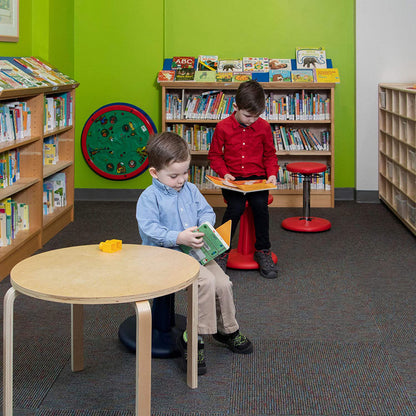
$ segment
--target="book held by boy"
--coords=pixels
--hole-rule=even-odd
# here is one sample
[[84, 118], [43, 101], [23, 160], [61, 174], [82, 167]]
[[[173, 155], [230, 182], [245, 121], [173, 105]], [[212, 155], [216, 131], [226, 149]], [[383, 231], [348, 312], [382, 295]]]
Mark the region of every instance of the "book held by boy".
[[235, 180], [233, 181], [229, 180], [225, 180], [224, 178], [207, 175], [206, 176], [207, 179], [216, 186], [222, 188], [244, 193], [260, 191], [273, 189], [277, 189], [277, 186], [270, 183], [266, 183], [266, 180]]
[[205, 244], [199, 249], [195, 249], [185, 245], [180, 245], [180, 248], [186, 253], [192, 256], [203, 265], [214, 259], [228, 249], [230, 245], [231, 233], [231, 219], [216, 229], [209, 223], [205, 222], [198, 227], [197, 231], [204, 233], [203, 239]]

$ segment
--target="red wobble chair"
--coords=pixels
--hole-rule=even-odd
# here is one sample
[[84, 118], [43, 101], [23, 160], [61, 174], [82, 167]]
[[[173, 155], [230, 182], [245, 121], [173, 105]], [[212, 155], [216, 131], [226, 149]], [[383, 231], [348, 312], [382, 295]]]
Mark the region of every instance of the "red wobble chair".
[[320, 176], [327, 168], [326, 164], [313, 162], [299, 162], [295, 163], [291, 163], [287, 164], [286, 169], [293, 174], [299, 174], [303, 176], [303, 217], [291, 217], [282, 221], [282, 227], [288, 230], [300, 232], [320, 232], [328, 230], [331, 228], [331, 223], [326, 219], [310, 216], [310, 186], [312, 177]]
[[[238, 244], [237, 248], [230, 251], [229, 257], [227, 263], [227, 268], [246, 270], [258, 269], [259, 267], [258, 263], [254, 260], [255, 244], [255, 233], [252, 209], [246, 201], [245, 209], [240, 219], [240, 223]], [[273, 200], [273, 196], [269, 194], [268, 199], [268, 205], [270, 205]], [[272, 252], [272, 258], [275, 264], [277, 262], [277, 256]]]

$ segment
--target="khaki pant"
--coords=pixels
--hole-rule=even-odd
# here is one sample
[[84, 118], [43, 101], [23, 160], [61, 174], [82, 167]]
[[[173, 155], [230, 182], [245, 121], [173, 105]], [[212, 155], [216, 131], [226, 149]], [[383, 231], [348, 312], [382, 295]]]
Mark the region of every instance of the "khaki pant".
[[236, 311], [233, 296], [232, 287], [232, 283], [229, 278], [218, 265], [215, 261], [211, 261], [204, 266], [201, 265], [198, 281], [198, 306], [199, 310], [198, 329], [198, 334], [213, 334], [217, 332], [224, 334], [232, 333], [240, 329], [235, 317]]

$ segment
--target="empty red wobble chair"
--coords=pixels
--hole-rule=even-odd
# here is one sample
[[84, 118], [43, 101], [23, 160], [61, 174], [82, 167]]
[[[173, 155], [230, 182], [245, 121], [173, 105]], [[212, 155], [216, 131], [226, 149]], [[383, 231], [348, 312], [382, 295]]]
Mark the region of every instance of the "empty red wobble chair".
[[320, 232], [328, 230], [331, 228], [331, 223], [326, 219], [310, 216], [310, 186], [312, 177], [320, 176], [327, 168], [326, 164], [314, 162], [299, 162], [295, 163], [291, 163], [287, 164], [286, 168], [290, 173], [299, 174], [303, 176], [303, 216], [299, 217], [291, 217], [282, 221], [282, 227], [288, 230], [300, 232]]
[[[239, 235], [237, 248], [231, 250], [228, 258], [227, 265], [228, 268], [244, 270], [252, 270], [260, 268], [258, 264], [254, 259], [255, 245], [255, 233], [252, 209], [246, 201], [245, 209], [240, 219]], [[268, 205], [270, 205], [273, 200], [273, 196], [269, 194], [268, 199]], [[277, 263], [277, 258], [276, 254], [272, 253], [272, 258], [275, 264]]]

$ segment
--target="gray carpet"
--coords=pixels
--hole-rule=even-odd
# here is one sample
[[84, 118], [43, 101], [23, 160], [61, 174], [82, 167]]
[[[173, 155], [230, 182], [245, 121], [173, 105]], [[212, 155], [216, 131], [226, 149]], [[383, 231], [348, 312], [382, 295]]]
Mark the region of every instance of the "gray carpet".
[[[255, 271], [229, 271], [233, 284], [239, 323], [243, 332], [253, 341], [255, 349], [251, 356], [237, 356], [209, 337], [205, 338], [208, 374], [199, 377], [198, 390], [189, 389], [177, 359], [152, 359], [152, 416], [272, 416], [416, 416], [416, 264], [415, 237], [381, 204], [359, 204], [344, 201], [336, 203], [336, 209], [313, 209], [311, 214], [323, 216], [333, 223], [329, 232], [313, 234], [294, 233], [282, 230], [279, 224], [284, 218], [299, 214], [300, 208], [270, 208], [272, 246], [278, 256], [280, 272], [277, 280], [265, 280]], [[118, 326], [134, 312], [131, 305], [87, 306], [85, 332], [85, 370], [72, 374], [70, 367], [70, 307], [20, 296], [15, 301], [14, 414], [20, 416], [129, 416], [134, 415], [134, 387], [135, 357], [117, 339]], [[96, 243], [111, 238], [120, 238], [126, 243], [138, 242], [134, 203], [110, 202], [77, 202], [74, 222], [49, 242], [43, 251], [72, 245]], [[186, 313], [184, 293], [177, 293], [176, 311]], [[6, 279], [0, 283], [0, 304], [11, 283]], [[219, 221], [224, 209], [216, 209]]]

